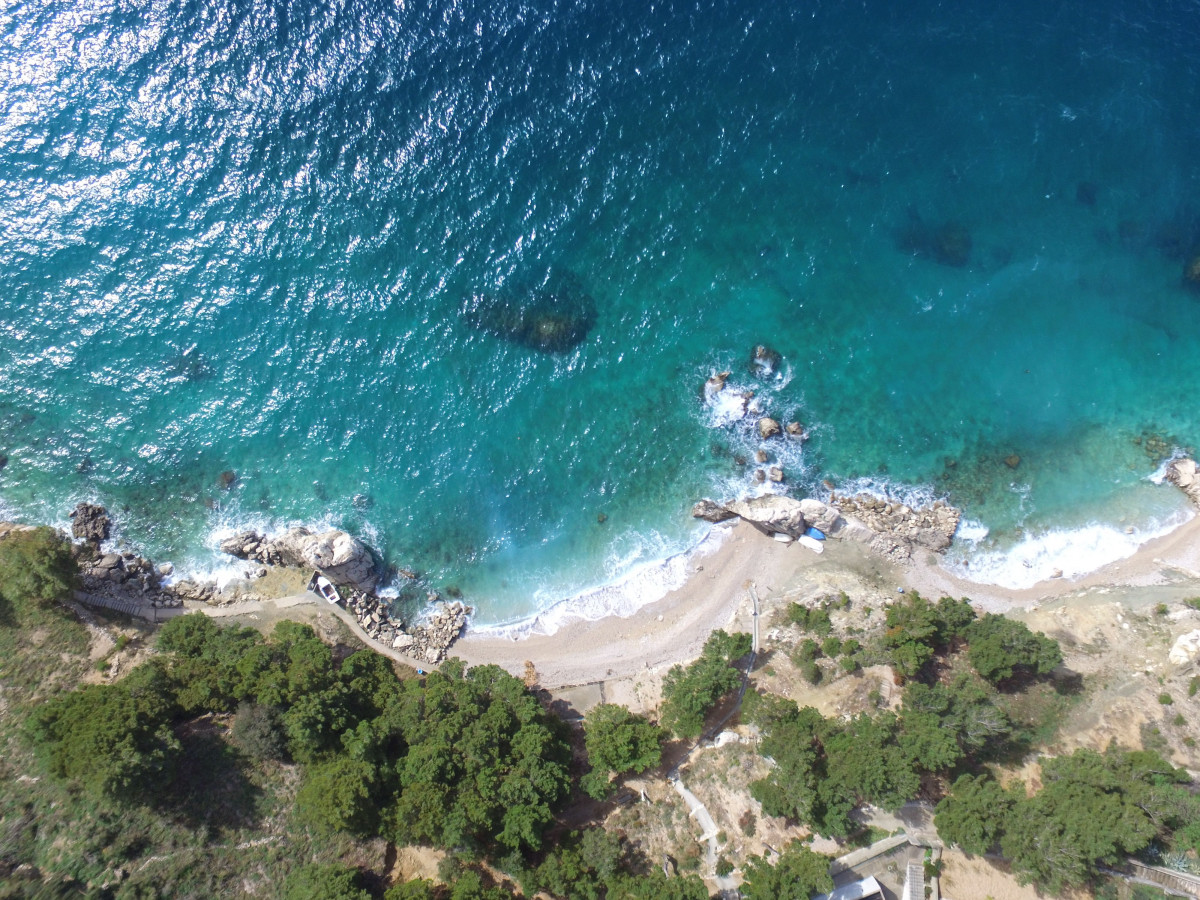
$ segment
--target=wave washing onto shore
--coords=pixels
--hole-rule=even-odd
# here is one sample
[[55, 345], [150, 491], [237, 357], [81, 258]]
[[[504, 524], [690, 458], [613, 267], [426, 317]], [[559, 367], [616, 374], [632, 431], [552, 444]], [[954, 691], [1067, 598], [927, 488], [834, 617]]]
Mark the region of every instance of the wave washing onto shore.
[[698, 543], [688, 550], [657, 561], [646, 563], [609, 583], [592, 588], [554, 604], [543, 611], [518, 622], [484, 626], [468, 625], [471, 632], [492, 637], [506, 637], [516, 640], [533, 635], [552, 635], [568, 623], [582, 620], [593, 621], [610, 616], [628, 618], [645, 606], [662, 599], [685, 584], [697, 561], [715, 552], [732, 531], [728, 526], [716, 525], [709, 529]]
[[1131, 557], [1146, 542], [1166, 535], [1195, 517], [1191, 509], [1184, 509], [1162, 521], [1153, 521], [1127, 531], [1107, 524], [1093, 523], [1075, 528], [1052, 528], [1023, 538], [1009, 549], [973, 550], [988, 535], [974, 527], [956, 536], [956, 544], [944, 567], [964, 580], [1014, 589], [1026, 589], [1053, 578], [1076, 579], [1091, 573], [1110, 563]]

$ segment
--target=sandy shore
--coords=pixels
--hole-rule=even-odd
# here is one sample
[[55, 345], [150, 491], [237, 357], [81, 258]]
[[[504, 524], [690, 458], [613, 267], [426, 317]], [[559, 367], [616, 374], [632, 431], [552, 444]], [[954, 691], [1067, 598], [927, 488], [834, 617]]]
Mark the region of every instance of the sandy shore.
[[751, 631], [752, 613], [748, 587], [752, 581], [761, 600], [768, 601], [834, 570], [846, 571], [888, 590], [904, 587], [934, 598], [946, 595], [971, 598], [981, 609], [994, 611], [1031, 606], [1076, 593], [1104, 589], [1173, 584], [1200, 592], [1200, 516], [1164, 536], [1147, 542], [1133, 555], [1075, 580], [1053, 579], [1021, 591], [967, 581], [944, 570], [933, 553], [911, 566], [898, 567], [860, 544], [827, 540], [824, 553], [819, 555], [797, 544], [780, 544], [741, 522], [715, 551], [690, 560], [688, 578], [684, 586], [629, 616], [570, 622], [552, 635], [537, 635], [516, 639], [469, 632], [451, 651], [473, 665], [495, 663], [520, 676], [527, 661], [534, 663], [540, 685], [552, 689], [662, 673], [671, 665], [695, 658], [709, 634], [717, 628]]

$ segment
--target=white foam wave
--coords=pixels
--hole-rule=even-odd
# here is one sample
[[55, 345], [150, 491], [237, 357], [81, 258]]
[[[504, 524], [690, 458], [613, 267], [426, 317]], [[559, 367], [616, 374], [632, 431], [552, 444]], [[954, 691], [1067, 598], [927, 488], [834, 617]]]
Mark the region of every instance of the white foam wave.
[[1092, 523], [1075, 528], [1052, 528], [1025, 537], [1010, 548], [968, 551], [945, 566], [955, 574], [974, 582], [992, 584], [1011, 589], [1025, 589], [1052, 578], [1076, 579], [1116, 561], [1130, 557], [1146, 542], [1166, 534], [1188, 521], [1194, 515], [1188, 510], [1183, 510], [1160, 521], [1153, 521], [1130, 532], [1102, 523]]
[[960, 521], [954, 536], [954, 540], [974, 547], [989, 536], [990, 530], [984, 523], [963, 517]]
[[657, 601], [683, 586], [696, 560], [715, 551], [732, 530], [720, 525], [710, 528], [702, 540], [691, 549], [651, 562], [637, 565], [615, 580], [583, 591], [570, 598], [555, 603], [537, 614], [517, 622], [483, 626], [469, 625], [470, 631], [492, 637], [507, 637], [515, 640], [532, 635], [551, 635], [570, 622], [582, 620], [592, 621], [610, 616], [630, 617], [644, 606]]

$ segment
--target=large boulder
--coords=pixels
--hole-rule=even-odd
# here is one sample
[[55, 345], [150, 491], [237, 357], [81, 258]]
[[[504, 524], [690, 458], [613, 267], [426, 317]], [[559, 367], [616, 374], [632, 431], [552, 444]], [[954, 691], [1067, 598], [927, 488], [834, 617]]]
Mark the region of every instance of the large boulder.
[[807, 523], [830, 536], [836, 535], [845, 527], [846, 523], [837, 509], [818, 500], [809, 498], [800, 500], [800, 511]]
[[87, 503], [81, 503], [69, 514], [72, 521], [72, 533], [75, 538], [87, 541], [97, 546], [109, 538], [111, 528], [111, 522], [104, 507]]
[[366, 593], [372, 591], [378, 583], [379, 574], [377, 561], [368, 547], [356, 538], [341, 530], [331, 530], [319, 535], [301, 527], [291, 529], [272, 543], [272, 549], [278, 552], [286, 564], [314, 568], [336, 585], [348, 585]]
[[781, 495], [767, 495], [751, 499], [735, 501], [726, 505], [726, 509], [768, 534], [781, 533], [797, 538], [803, 535], [807, 525], [802, 510], [801, 501]]
[[760, 379], [770, 379], [780, 370], [782, 363], [782, 357], [780, 353], [769, 346], [760, 344], [755, 346], [752, 351], [749, 364], [750, 373]]
[[1188, 458], [1183, 458], [1172, 461], [1168, 466], [1164, 478], [1170, 483], [1181, 489], [1196, 506], [1200, 506], [1200, 474], [1195, 460]]
[[1168, 655], [1169, 661], [1173, 664], [1183, 666], [1200, 657], [1200, 629], [1179, 636], [1174, 643]]

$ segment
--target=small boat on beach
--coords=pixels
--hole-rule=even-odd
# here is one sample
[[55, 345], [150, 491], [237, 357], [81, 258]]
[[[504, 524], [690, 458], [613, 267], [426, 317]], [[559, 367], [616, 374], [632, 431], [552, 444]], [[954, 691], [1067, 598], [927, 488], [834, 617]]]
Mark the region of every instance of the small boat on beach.
[[326, 578], [318, 572], [314, 572], [312, 577], [308, 583], [307, 590], [317, 594], [325, 599], [332, 604], [337, 604], [341, 602], [341, 598], [334, 585]]

